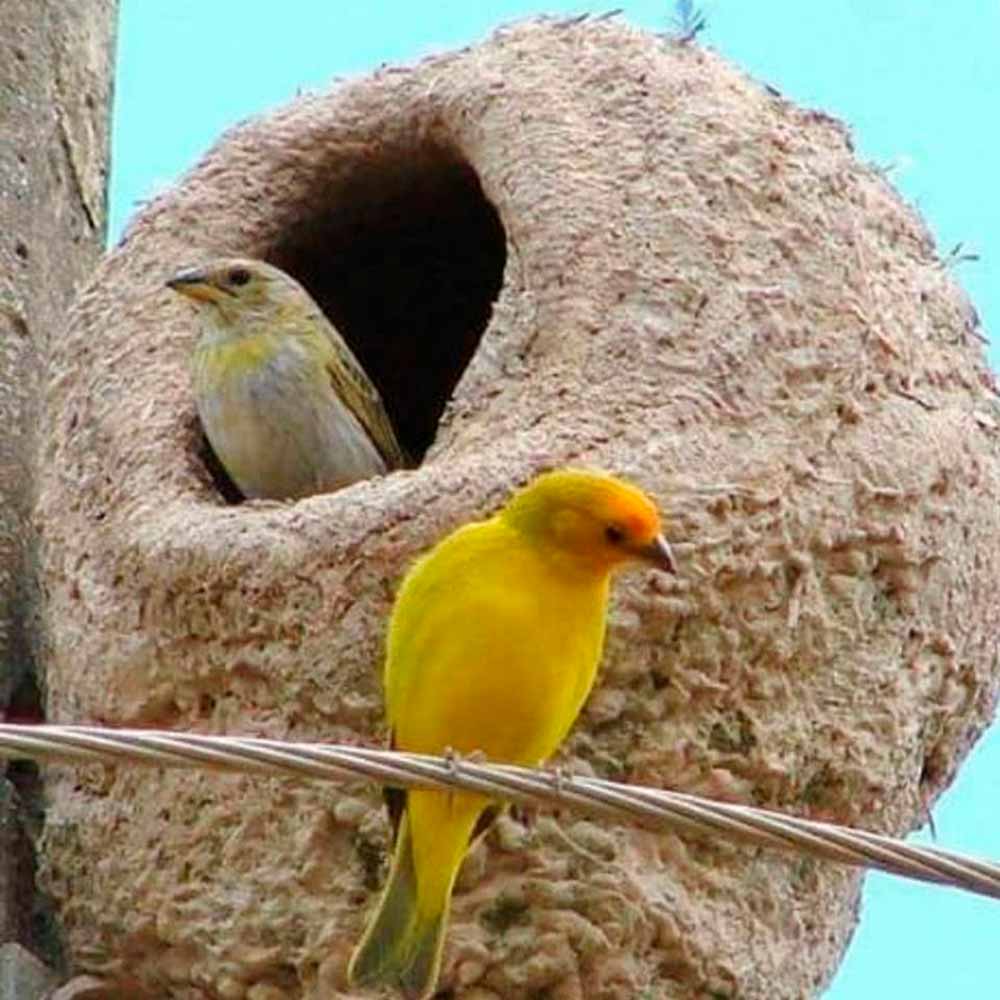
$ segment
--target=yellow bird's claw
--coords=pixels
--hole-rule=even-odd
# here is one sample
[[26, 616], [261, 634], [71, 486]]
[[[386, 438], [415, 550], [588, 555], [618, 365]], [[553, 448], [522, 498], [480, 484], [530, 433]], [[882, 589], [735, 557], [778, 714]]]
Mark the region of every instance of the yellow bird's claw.
[[450, 746], [446, 746], [442, 752], [442, 755], [446, 763], [449, 773], [453, 775], [458, 773], [460, 763], [466, 761], [475, 764], [487, 763], [488, 759], [487, 756], [482, 750], [477, 749], [465, 754], [461, 754], [455, 750]]
[[552, 770], [553, 786], [553, 790], [557, 796], [561, 797], [573, 782], [573, 774], [568, 768], [561, 764], [557, 764]]

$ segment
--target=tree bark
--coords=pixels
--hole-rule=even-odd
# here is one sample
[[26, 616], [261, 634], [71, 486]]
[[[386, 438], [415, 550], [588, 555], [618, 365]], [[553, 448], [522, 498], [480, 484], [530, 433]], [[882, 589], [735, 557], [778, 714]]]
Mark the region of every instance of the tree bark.
[[[63, 327], [68, 304], [100, 256], [104, 241], [115, 0], [0, 0], [0, 233], [0, 474], [0, 713], [13, 720], [35, 721], [40, 716], [39, 677], [31, 640], [31, 620], [39, 608], [31, 514], [36, 481], [37, 429], [42, 418], [40, 396], [49, 344]], [[51, 962], [59, 961], [58, 943], [33, 886], [34, 857], [30, 834], [38, 829], [39, 787], [36, 768], [18, 762], [0, 769], [0, 941], [20, 942]]]

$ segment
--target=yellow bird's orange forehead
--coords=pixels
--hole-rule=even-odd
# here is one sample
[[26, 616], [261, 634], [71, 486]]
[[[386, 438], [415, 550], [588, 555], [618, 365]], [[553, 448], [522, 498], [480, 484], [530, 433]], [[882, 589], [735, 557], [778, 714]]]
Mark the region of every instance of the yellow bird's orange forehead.
[[538, 507], [553, 510], [567, 508], [586, 513], [606, 523], [618, 525], [636, 539], [651, 539], [660, 531], [660, 520], [656, 507], [650, 498], [636, 486], [608, 474], [585, 470], [565, 469], [543, 474], [521, 491], [513, 503], [531, 508]]
[[608, 495], [602, 512], [606, 520], [619, 524], [632, 536], [638, 538], [651, 538], [660, 532], [660, 519], [656, 507], [644, 493], [626, 483], [616, 482], [613, 490]]

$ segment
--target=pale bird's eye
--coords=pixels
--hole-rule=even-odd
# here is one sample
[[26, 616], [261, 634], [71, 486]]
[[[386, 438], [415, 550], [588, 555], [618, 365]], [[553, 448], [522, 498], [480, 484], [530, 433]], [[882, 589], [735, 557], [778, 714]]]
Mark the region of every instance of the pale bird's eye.
[[251, 276], [249, 271], [245, 268], [234, 268], [229, 272], [228, 279], [231, 284], [237, 286], [243, 286], [249, 283]]
[[608, 542], [613, 545], [619, 545], [623, 543], [625, 536], [624, 530], [614, 525], [608, 525], [605, 529], [605, 537]]

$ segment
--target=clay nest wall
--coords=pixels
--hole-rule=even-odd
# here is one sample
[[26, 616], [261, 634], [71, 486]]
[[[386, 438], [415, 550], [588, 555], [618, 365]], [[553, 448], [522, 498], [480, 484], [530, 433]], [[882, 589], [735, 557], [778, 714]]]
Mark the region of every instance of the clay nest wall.
[[[378, 681], [385, 619], [407, 561], [455, 525], [489, 511], [536, 470], [568, 462], [607, 467], [641, 482], [661, 500], [683, 568], [676, 581], [641, 573], [617, 587], [603, 675], [561, 759], [577, 771], [697, 792], [898, 834], [919, 824], [990, 717], [996, 694], [1000, 500], [996, 401], [975, 319], [921, 223], [873, 169], [857, 161], [841, 124], [775, 97], [713, 55], [614, 24], [539, 22], [501, 31], [480, 46], [339, 86], [232, 129], [181, 183], [146, 206], [98, 271], [52, 350], [38, 512], [45, 603], [40, 634], [51, 720], [378, 743], [383, 719]], [[384, 874], [387, 834], [376, 789], [361, 783], [336, 788], [191, 772], [94, 767], [52, 772], [44, 860], [77, 967], [117, 980], [128, 997], [316, 998], [343, 995], [345, 962]], [[855, 923], [860, 876], [842, 868], [703, 838], [645, 832], [567, 815], [504, 820], [466, 862], [456, 894], [441, 986], [451, 997], [803, 997], [830, 978]], [[206, 463], [185, 367], [196, 331], [191, 312], [162, 286], [176, 267], [222, 254], [260, 255], [291, 271], [309, 287], [369, 369], [420, 468], [293, 504], [232, 505]]]

